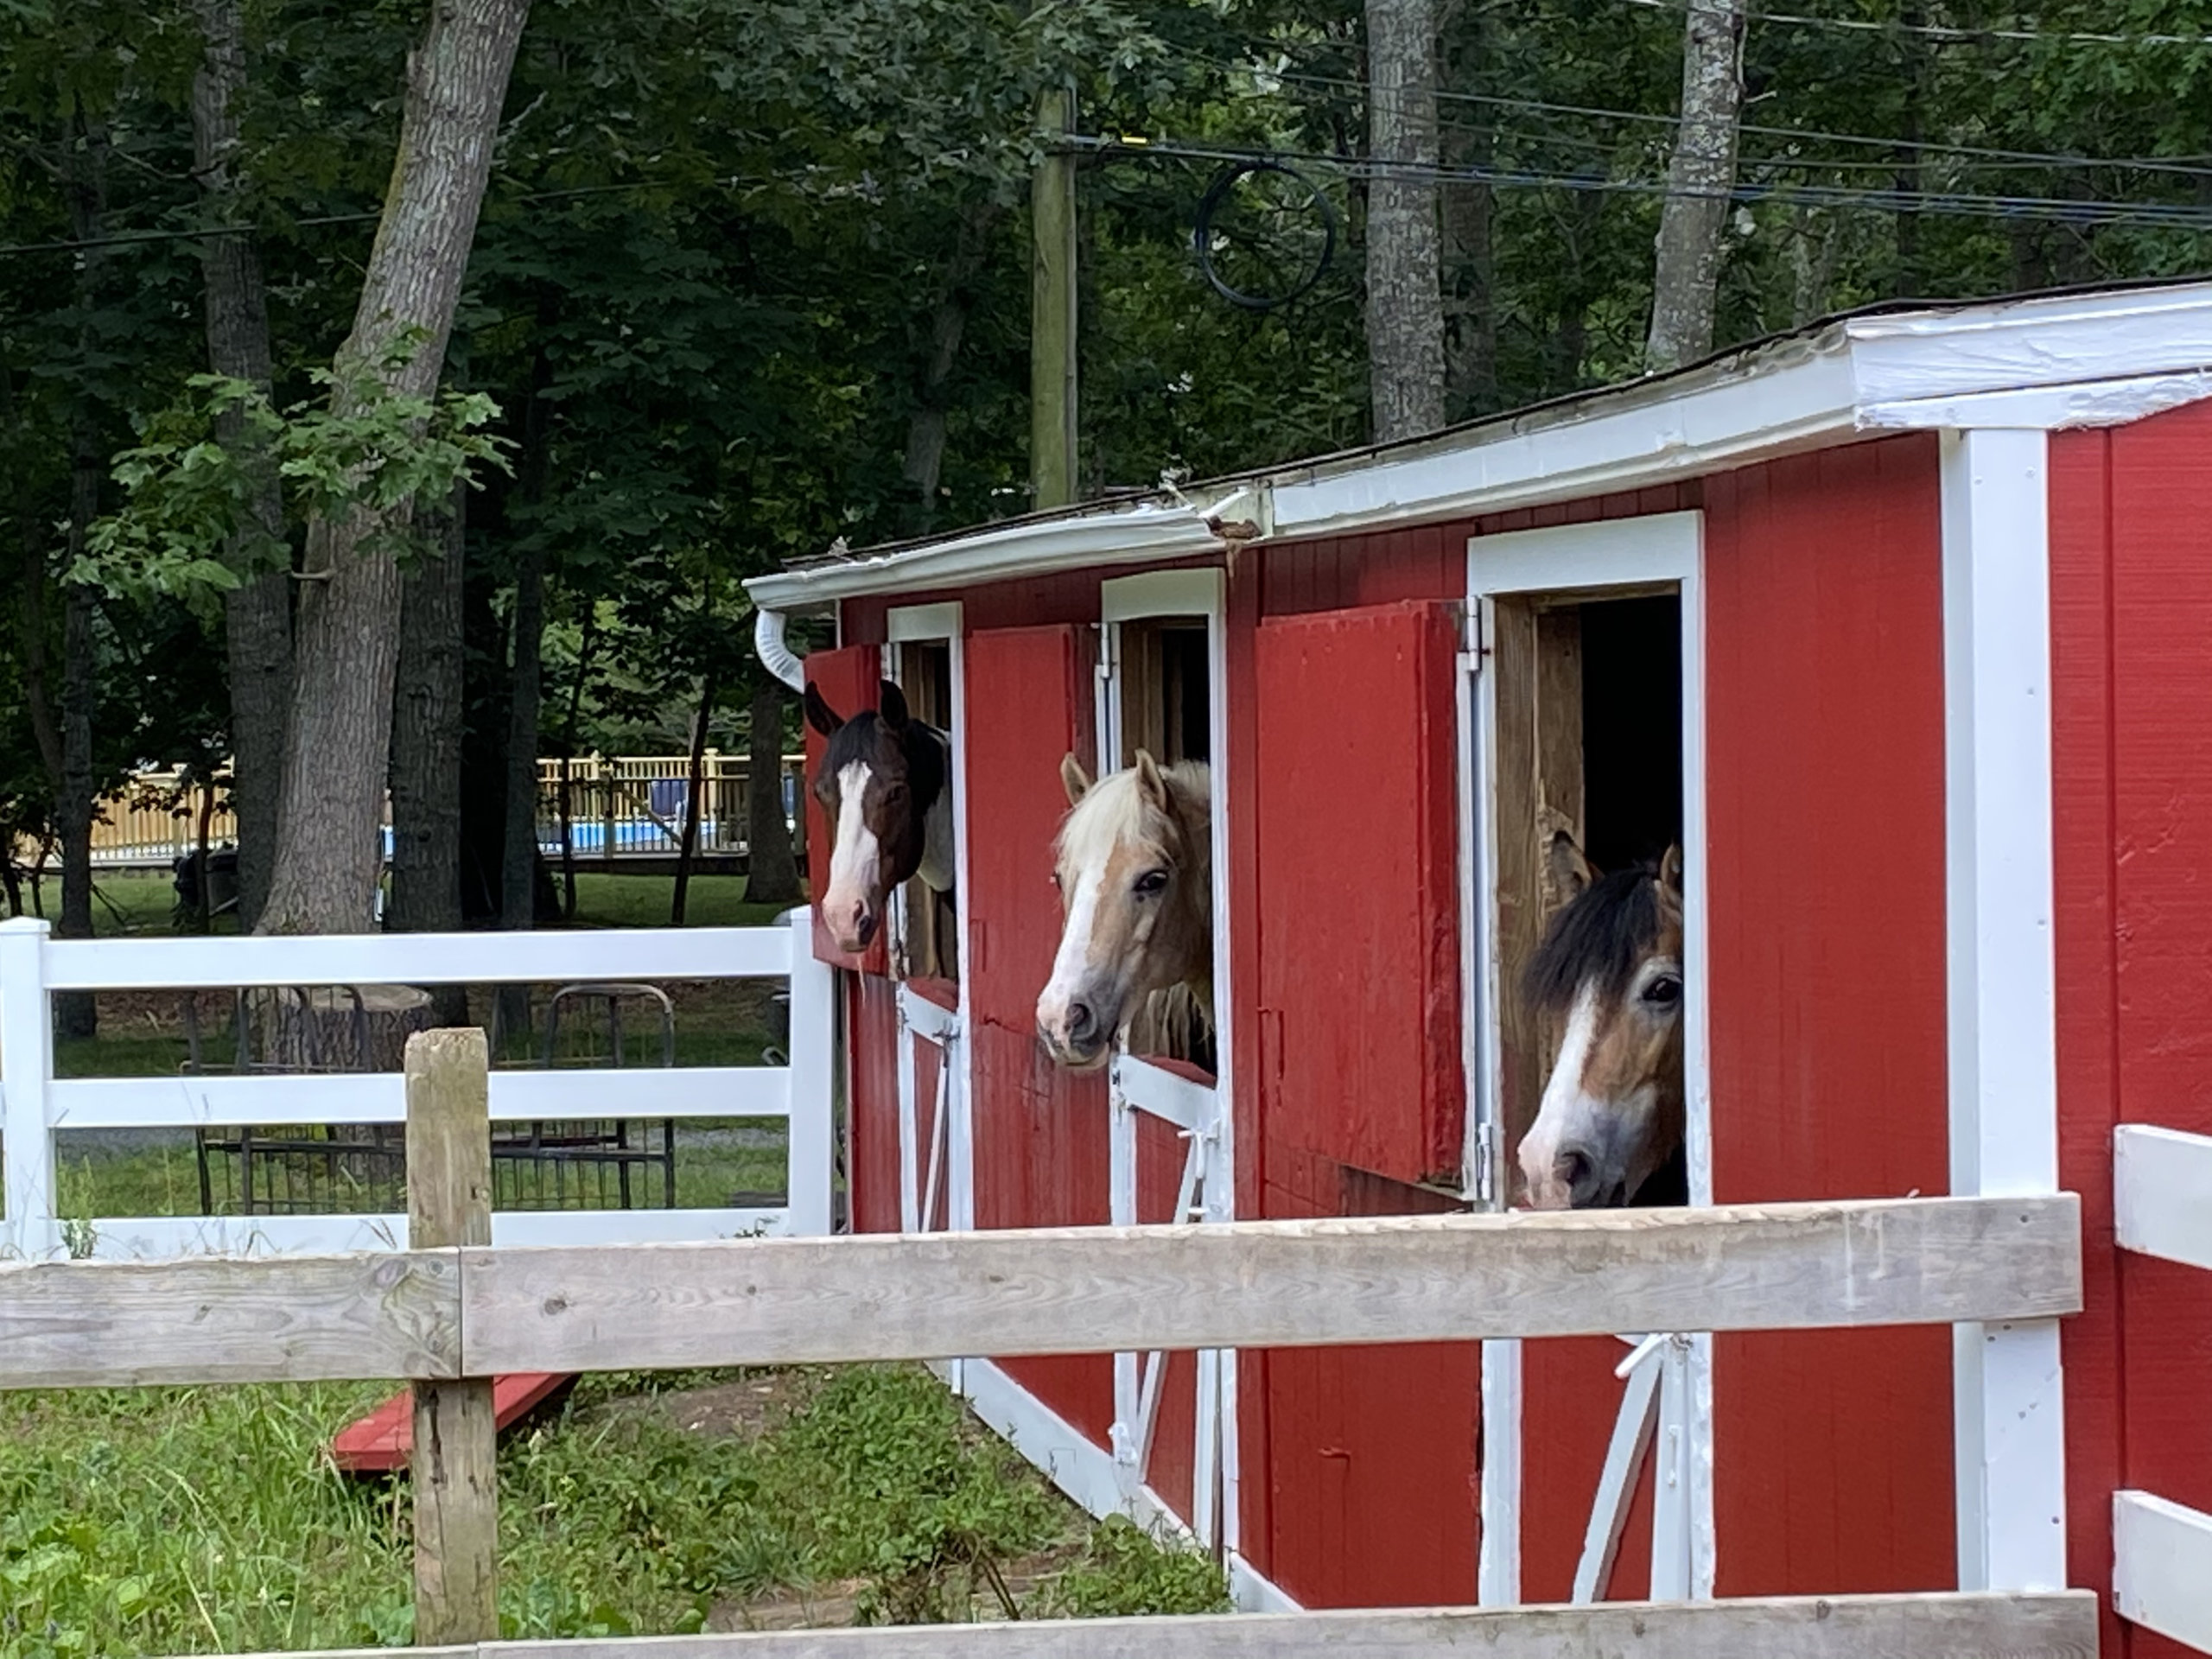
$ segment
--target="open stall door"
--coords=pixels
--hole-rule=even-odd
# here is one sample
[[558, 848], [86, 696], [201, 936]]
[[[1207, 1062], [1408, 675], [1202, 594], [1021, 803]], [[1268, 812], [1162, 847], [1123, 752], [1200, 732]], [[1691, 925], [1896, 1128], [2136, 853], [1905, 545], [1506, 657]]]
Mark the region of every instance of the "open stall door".
[[[1258, 849], [1261, 1192], [1268, 1217], [1405, 1213], [1456, 1207], [1465, 1116], [1458, 900], [1457, 607], [1414, 603], [1267, 620], [1256, 630], [1257, 760], [1253, 785]], [[1472, 1344], [1273, 1352], [1245, 1360], [1264, 1399], [1268, 1577], [1307, 1606], [1449, 1604], [1472, 1600], [1476, 1575], [1478, 1353]], [[1246, 1440], [1244, 1482], [1253, 1481], [1254, 1440]]]

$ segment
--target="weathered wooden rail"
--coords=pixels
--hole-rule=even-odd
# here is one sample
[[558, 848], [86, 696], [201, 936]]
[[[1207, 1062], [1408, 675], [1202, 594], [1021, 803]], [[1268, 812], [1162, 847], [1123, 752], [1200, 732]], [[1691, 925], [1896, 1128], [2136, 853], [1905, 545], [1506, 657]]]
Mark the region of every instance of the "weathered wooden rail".
[[541, 1643], [495, 1642], [493, 1429], [482, 1395], [495, 1371], [664, 1368], [1219, 1347], [1278, 1347], [1606, 1333], [1620, 1330], [1748, 1330], [2046, 1319], [2080, 1308], [2079, 1203], [2073, 1196], [1885, 1200], [1578, 1215], [1436, 1217], [529, 1249], [487, 1249], [486, 1084], [481, 1033], [435, 1031], [410, 1040], [406, 1082], [413, 1212], [410, 1249], [327, 1257], [31, 1263], [0, 1268], [0, 1388], [405, 1377], [415, 1381], [417, 1637], [440, 1653], [504, 1659], [855, 1658], [1350, 1653], [1373, 1659], [1473, 1646], [1508, 1659], [1600, 1653], [1654, 1656], [2080, 1656], [2095, 1651], [2095, 1599], [2084, 1593], [1808, 1599], [1541, 1610], [1442, 1610]]

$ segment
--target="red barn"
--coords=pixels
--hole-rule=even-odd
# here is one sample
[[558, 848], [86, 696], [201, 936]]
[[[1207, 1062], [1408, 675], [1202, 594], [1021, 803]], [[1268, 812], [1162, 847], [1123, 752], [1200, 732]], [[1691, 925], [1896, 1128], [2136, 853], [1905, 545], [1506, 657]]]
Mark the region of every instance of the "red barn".
[[[754, 582], [765, 656], [789, 676], [785, 614], [833, 614], [840, 643], [803, 664], [840, 710], [872, 703], [879, 674], [953, 734], [959, 852], [957, 940], [907, 925], [844, 978], [849, 1213], [860, 1230], [1387, 1213], [1497, 1204], [1545, 1063], [1510, 988], [1539, 922], [1537, 816], [1560, 815], [1600, 867], [1681, 840], [1687, 854], [1692, 1202], [2073, 1190], [2084, 1195], [2088, 1309], [2078, 1319], [2015, 1326], [1201, 1355], [964, 1362], [950, 1372], [979, 1411], [1091, 1507], [1179, 1521], [1224, 1552], [1246, 1603], [1316, 1606], [2111, 1585], [2113, 1491], [2137, 1484], [2212, 1510], [2212, 1280], [2115, 1250], [2111, 1147], [2124, 1119], [2212, 1131], [2212, 286], [2191, 283], [1858, 314], [1662, 376], [1408, 442], [802, 565]], [[1033, 1030], [1060, 920], [1048, 879], [1064, 752], [1111, 768], [1140, 747], [1213, 765], [1218, 1077], [1125, 1059], [1111, 1078], [1055, 1071]], [[2109, 1615], [2107, 1651], [2156, 1651], [2161, 1639]]]

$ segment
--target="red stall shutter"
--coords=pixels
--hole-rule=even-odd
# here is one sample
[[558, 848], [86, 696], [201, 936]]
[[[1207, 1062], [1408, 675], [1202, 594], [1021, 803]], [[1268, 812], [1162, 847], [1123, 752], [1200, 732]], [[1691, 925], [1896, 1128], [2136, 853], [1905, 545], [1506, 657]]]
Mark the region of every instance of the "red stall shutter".
[[[840, 951], [820, 919], [819, 898], [827, 885], [834, 830], [810, 791], [823, 760], [828, 742], [807, 723], [804, 738], [809, 795], [804, 803], [809, 887], [815, 901], [814, 950], [817, 960], [848, 969], [886, 976], [889, 972], [887, 938], [881, 931], [866, 950], [855, 957]], [[874, 645], [864, 645], [810, 652], [803, 659], [806, 677], [839, 715], [849, 718], [861, 709], [875, 708], [880, 698], [880, 652]]]
[[1430, 601], [1269, 620], [1256, 630], [1257, 766], [1251, 788], [1257, 814], [1262, 1079], [1268, 1141], [1404, 1182], [1458, 1179], [1465, 1105], [1460, 1038], [1457, 855], [1456, 625], [1454, 607]]
[[[1055, 625], [977, 631], [966, 640], [965, 754], [970, 834], [964, 893], [970, 949], [963, 983], [971, 1051], [974, 1205], [979, 1228], [1102, 1224], [1110, 1218], [1108, 1122], [1103, 1073], [1070, 1073], [1052, 1065], [1036, 1039], [1033, 1011], [1058, 946], [1062, 913], [1051, 883], [1052, 841], [1067, 805], [1059, 763], [1071, 749], [1090, 766], [1095, 751], [1090, 629]], [[1007, 1374], [1098, 1446], [1107, 1446], [1113, 1414], [1111, 1359], [1100, 1355], [1018, 1358], [1002, 1362]]]

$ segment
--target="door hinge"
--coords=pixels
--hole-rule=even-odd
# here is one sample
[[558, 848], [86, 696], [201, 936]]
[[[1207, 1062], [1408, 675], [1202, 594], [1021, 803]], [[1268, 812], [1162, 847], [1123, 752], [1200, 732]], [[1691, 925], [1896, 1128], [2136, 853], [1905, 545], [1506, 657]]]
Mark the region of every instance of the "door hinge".
[[1471, 676], [1479, 674], [1489, 648], [1484, 636], [1481, 604], [1478, 601], [1470, 601], [1462, 607], [1461, 646], [1459, 658], [1463, 671]]
[[1494, 1205], [1496, 1199], [1496, 1147], [1491, 1127], [1486, 1124], [1481, 1128], [1475, 1149], [1474, 1197], [1477, 1203], [1485, 1208]]

